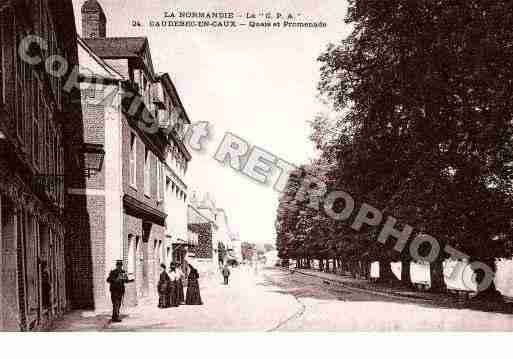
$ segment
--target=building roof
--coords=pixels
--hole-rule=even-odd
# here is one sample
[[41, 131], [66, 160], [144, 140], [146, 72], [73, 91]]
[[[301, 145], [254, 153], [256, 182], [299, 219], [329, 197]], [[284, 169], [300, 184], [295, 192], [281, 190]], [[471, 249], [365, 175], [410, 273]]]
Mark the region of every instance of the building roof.
[[147, 37], [109, 37], [107, 38], [93, 38], [95, 39], [88, 38], [84, 40], [89, 47], [99, 56], [103, 58], [129, 58], [140, 57], [144, 50], [147, 44]]
[[206, 216], [199, 210], [194, 206], [189, 204], [188, 207], [188, 224], [196, 224], [207, 223], [211, 225], [217, 230], [218, 226], [216, 222], [212, 219], [211, 219]]
[[181, 107], [183, 115], [184, 115], [186, 123], [190, 124], [191, 123], [189, 118], [183, 105], [177, 90], [169, 74], [170, 73], [164, 73], [162, 72], [155, 75], [160, 82], [162, 82], [164, 86], [168, 87], [171, 96], [178, 104]]
[[82, 13], [87, 12], [99, 12], [103, 13], [103, 10], [101, 6], [98, 2], [97, 0], [86, 0], [82, 6], [81, 11]]
[[[79, 60], [80, 68], [82, 75], [90, 76], [100, 78], [112, 80], [117, 81], [123, 81], [123, 76], [119, 72], [108, 64], [93, 52], [87, 45], [84, 40], [78, 37], [77, 39], [77, 43], [79, 50]], [[83, 49], [88, 56], [88, 58], [81, 57], [82, 52], [79, 49]], [[95, 61], [91, 64], [90, 60]]]

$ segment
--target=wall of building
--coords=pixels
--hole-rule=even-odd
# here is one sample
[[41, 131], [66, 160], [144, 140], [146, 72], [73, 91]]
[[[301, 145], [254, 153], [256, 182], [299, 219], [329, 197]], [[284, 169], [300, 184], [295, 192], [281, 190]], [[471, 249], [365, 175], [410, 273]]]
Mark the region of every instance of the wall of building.
[[[123, 172], [123, 192], [153, 208], [164, 212], [164, 200], [159, 201], [157, 198], [157, 162], [160, 158], [153, 152], [153, 156], [151, 160], [151, 167], [150, 184], [151, 190], [148, 197], [144, 192], [144, 176], [145, 150], [151, 148], [146, 140], [141, 137], [141, 132], [131, 126], [126, 118], [123, 116], [122, 127], [122, 136], [123, 140], [122, 147], [123, 157], [122, 162]], [[137, 147], [136, 185], [135, 187], [130, 184], [130, 159], [131, 137], [133, 133], [137, 141]], [[164, 194], [164, 187], [162, 183], [161, 190]]]
[[2, 282], [1, 311], [1, 325], [0, 329], [7, 330], [18, 330], [20, 323], [18, 295], [18, 269], [17, 260], [18, 256], [16, 234], [17, 222], [17, 218], [13, 204], [9, 198], [0, 195], [1, 206], [0, 208], [1, 226], [0, 237], [2, 253], [1, 258], [1, 264], [0, 281]]
[[67, 270], [70, 276], [68, 284], [69, 297], [73, 309], [99, 309], [107, 305], [107, 295], [105, 287], [105, 244], [106, 240], [105, 225], [105, 199], [103, 194], [97, 195], [69, 194], [68, 217], [67, 224], [68, 228], [67, 235], [68, 246], [67, 255]]
[[[120, 174], [123, 173], [122, 148], [122, 119], [123, 115], [120, 108], [121, 96], [121, 89], [117, 86], [109, 86], [108, 91], [116, 90], [117, 95], [113, 97], [111, 106], [106, 109], [105, 118], [105, 156], [104, 160], [105, 176], [105, 226], [106, 236], [109, 240], [105, 241], [105, 266], [104, 273], [107, 274], [114, 265], [117, 260], [123, 259], [123, 180]], [[107, 294], [108, 292], [108, 283], [104, 282]]]
[[[100, 172], [92, 173], [90, 177], [84, 177], [84, 172], [77, 170], [71, 171], [70, 187], [68, 191], [68, 229], [67, 236], [68, 260], [70, 276], [68, 283], [69, 294], [72, 307], [82, 309], [102, 309], [107, 307], [109, 300], [108, 289], [105, 282], [107, 261], [112, 259], [106, 252], [106, 238], [112, 238], [106, 230], [106, 222], [108, 218], [106, 210], [107, 205], [105, 195], [106, 191], [105, 180], [108, 167], [105, 163]], [[106, 119], [110, 110], [109, 104], [103, 100], [114, 89], [110, 86], [98, 85], [88, 79], [80, 83], [81, 97], [82, 101], [81, 116], [83, 120], [82, 135], [82, 142], [100, 145], [108, 152], [112, 149], [106, 147], [106, 138], [112, 139], [111, 134], [106, 135]], [[79, 54], [80, 65], [84, 75], [93, 76], [92, 70], [98, 67], [96, 60], [86, 54], [81, 47]], [[105, 159], [111, 164], [110, 152]]]
[[[46, 73], [43, 68], [32, 66], [22, 60], [18, 53], [18, 42], [27, 35], [37, 35], [43, 38], [48, 46], [44, 55], [59, 55], [65, 57], [71, 68], [77, 62], [74, 47], [74, 25], [71, 1], [63, 1], [57, 7], [51, 0], [35, 1], [4, 1], [0, 10], [1, 61], [0, 84], [0, 130], [3, 135], [0, 139], [0, 209], [1, 215], [0, 242], [1, 318], [0, 325], [7, 330], [33, 330], [47, 325], [47, 317], [51, 320], [61, 314], [66, 308], [64, 273], [64, 225], [62, 212], [64, 205], [64, 148], [66, 140], [64, 128], [67, 119], [62, 117], [70, 96], [63, 88], [63, 81]], [[42, 306], [42, 263], [46, 261], [52, 290], [49, 306]], [[42, 85], [50, 86], [50, 91]], [[69, 123], [75, 123], [71, 117]]]
[[166, 186], [165, 206], [168, 216], [166, 220], [166, 226], [167, 230], [166, 233], [170, 238], [174, 240], [178, 239], [183, 240], [187, 240], [187, 209], [188, 205], [186, 196], [187, 194], [186, 190], [173, 176], [168, 174], [168, 182]]
[[124, 213], [124, 263], [130, 279], [135, 281], [126, 285], [126, 305], [133, 306], [137, 305], [140, 299], [144, 297], [155, 295], [156, 291], [157, 278], [159, 271], [160, 259], [163, 241], [165, 233], [165, 227], [154, 223], [145, 222], [140, 218], [131, 214]]
[[195, 258], [202, 259], [214, 259], [214, 251], [212, 239], [213, 232], [212, 229], [212, 225], [209, 223], [194, 223], [188, 225], [189, 230], [193, 232], [198, 234], [198, 245], [191, 250]]

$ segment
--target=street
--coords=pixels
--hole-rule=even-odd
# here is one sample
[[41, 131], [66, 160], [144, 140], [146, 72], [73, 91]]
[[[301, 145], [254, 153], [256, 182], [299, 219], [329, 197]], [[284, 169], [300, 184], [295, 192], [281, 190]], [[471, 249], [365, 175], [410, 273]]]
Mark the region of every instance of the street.
[[87, 313], [71, 312], [53, 330], [62, 331], [152, 331], [156, 330], [171, 331], [330, 331], [369, 330], [373, 331], [392, 330], [464, 330], [468, 331], [513, 330], [513, 315], [490, 313], [466, 309], [440, 308], [412, 298], [395, 298], [376, 293], [337, 287], [326, 283], [321, 279], [271, 268], [266, 268], [256, 273], [252, 268], [243, 267], [233, 270], [229, 286], [222, 285], [222, 277], [205, 278], [202, 284], [202, 297], [205, 304], [201, 306], [181, 306], [177, 308], [159, 309], [153, 299], [134, 308], [123, 308], [123, 321], [119, 323], [109, 323], [109, 313]]

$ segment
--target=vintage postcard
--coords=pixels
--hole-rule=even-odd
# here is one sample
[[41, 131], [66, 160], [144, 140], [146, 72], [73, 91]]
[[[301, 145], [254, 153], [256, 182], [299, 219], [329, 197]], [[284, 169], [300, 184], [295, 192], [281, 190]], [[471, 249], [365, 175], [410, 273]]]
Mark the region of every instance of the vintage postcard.
[[61, 332], [163, 331], [196, 332], [513, 331], [513, 5], [511, 1], [231, 0], [0, 0], [0, 331]]

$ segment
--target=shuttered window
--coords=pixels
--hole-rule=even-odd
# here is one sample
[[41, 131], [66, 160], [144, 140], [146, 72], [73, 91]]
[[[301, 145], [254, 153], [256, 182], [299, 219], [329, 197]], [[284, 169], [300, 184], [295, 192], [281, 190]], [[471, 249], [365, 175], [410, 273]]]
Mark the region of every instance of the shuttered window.
[[144, 176], [144, 194], [149, 197], [151, 196], [151, 183], [150, 179], [151, 163], [151, 153], [147, 148], [145, 151]]
[[130, 178], [130, 185], [134, 187], [135, 188], [137, 187], [136, 183], [137, 173], [137, 139], [135, 135], [131, 133], [130, 150], [129, 158]]

